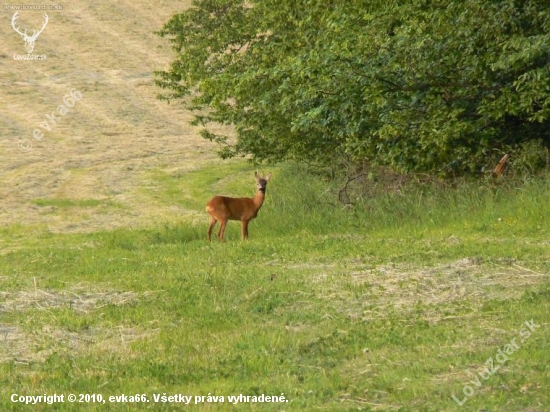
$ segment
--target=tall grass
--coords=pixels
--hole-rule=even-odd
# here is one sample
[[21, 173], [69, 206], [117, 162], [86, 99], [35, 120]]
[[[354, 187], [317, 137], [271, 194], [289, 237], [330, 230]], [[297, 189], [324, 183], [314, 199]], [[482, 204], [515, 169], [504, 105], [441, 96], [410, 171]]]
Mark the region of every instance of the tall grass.
[[491, 181], [464, 180], [452, 185], [439, 185], [411, 183], [396, 190], [379, 192], [375, 197], [360, 199], [351, 206], [339, 203], [336, 197], [339, 182], [330, 182], [298, 165], [289, 165], [279, 170], [268, 190], [268, 197], [261, 216], [262, 231], [278, 235], [306, 231], [313, 233], [349, 232], [360, 231], [366, 233], [404, 229], [422, 231], [456, 227], [473, 230], [485, 228], [497, 231], [504, 231], [512, 224], [517, 231], [546, 230], [550, 213], [550, 186], [546, 175], [526, 181], [516, 181], [497, 184]]
[[[192, 405], [195, 410], [451, 410], [458, 407], [450, 395], [458, 394], [488, 358], [514, 337], [523, 322], [533, 319], [542, 326], [498, 373], [475, 391], [463, 410], [543, 410], [548, 404], [548, 336], [550, 248], [548, 241], [549, 186], [543, 178], [519, 185], [462, 181], [456, 188], [413, 184], [346, 206], [339, 204], [332, 193], [339, 186], [297, 164], [274, 167], [264, 206], [251, 224], [249, 241], [241, 242], [238, 222], [230, 222], [225, 242], [205, 240], [209, 220], [203, 206], [213, 194], [252, 196], [255, 190], [254, 167], [232, 163], [185, 175], [156, 174], [157, 193], [162, 201], [179, 203], [197, 211], [192, 221], [84, 234], [33, 233], [20, 226], [4, 230], [1, 237], [16, 239], [19, 246], [5, 253], [0, 261], [0, 327], [6, 338], [0, 341], [0, 408], [19, 410], [10, 400], [11, 394], [72, 393], [101, 393], [106, 397], [123, 393], [163, 394], [214, 395], [286, 394], [288, 404]], [[178, 404], [56, 405], [58, 410], [112, 410], [146, 409], [173, 410]]]

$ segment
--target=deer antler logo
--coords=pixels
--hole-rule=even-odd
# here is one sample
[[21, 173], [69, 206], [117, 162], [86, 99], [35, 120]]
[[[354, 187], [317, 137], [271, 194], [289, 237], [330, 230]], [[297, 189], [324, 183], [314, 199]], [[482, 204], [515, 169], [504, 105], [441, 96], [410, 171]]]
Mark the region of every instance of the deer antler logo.
[[42, 27], [39, 31], [33, 30], [32, 36], [27, 36], [27, 31], [21, 32], [19, 29], [20, 26], [16, 26], [16, 21], [19, 16], [17, 10], [12, 18], [11, 24], [15, 31], [20, 34], [25, 42], [25, 47], [28, 54], [32, 53], [34, 48], [36, 39], [45, 28], [47, 24], [49, 19], [47, 14], [44, 15], [45, 19], [44, 23]]

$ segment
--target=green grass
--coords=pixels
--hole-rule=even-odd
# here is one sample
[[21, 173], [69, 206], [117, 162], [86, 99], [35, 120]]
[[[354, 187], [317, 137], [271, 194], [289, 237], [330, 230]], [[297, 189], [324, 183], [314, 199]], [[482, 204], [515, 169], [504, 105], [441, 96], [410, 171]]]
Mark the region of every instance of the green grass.
[[63, 198], [49, 198], [51, 199], [44, 198], [32, 200], [32, 203], [38, 206], [52, 206], [61, 208], [80, 207], [95, 207], [100, 206], [106, 204], [113, 205], [113, 202], [105, 202], [104, 200], [94, 199], [85, 199], [75, 200]]
[[222, 165], [210, 166], [196, 171], [167, 173], [156, 170], [149, 173], [151, 181], [155, 182], [155, 191], [150, 193], [150, 189], [141, 189], [148, 194], [152, 193], [161, 204], [173, 205], [174, 203], [192, 210], [203, 211], [209, 193], [220, 191], [220, 194], [238, 196], [253, 196], [255, 188], [254, 167], [243, 167], [243, 163], [231, 162], [226, 162]]
[[[53, 234], [24, 227], [7, 227], [0, 232], [1, 240], [12, 249], [1, 257], [0, 271], [0, 408], [22, 410], [9, 399], [13, 393], [25, 395], [84, 393], [108, 396], [146, 394], [149, 404], [78, 404], [82, 410], [173, 410], [183, 408], [199, 410], [389, 410], [412, 411], [471, 410], [545, 411], [549, 405], [549, 346], [550, 188], [543, 178], [517, 186], [466, 182], [455, 189], [406, 186], [400, 193], [383, 194], [354, 207], [337, 206], [327, 191], [330, 184], [298, 166], [275, 167], [264, 207], [250, 226], [250, 241], [240, 242], [238, 224], [230, 221], [225, 242], [206, 242], [207, 215], [202, 222], [81, 234]], [[253, 167], [232, 164], [179, 176], [152, 174], [159, 187], [159, 199], [202, 211], [206, 200], [215, 193], [247, 197], [254, 192]], [[540, 326], [491, 377], [476, 386], [470, 382], [490, 358], [517, 336], [525, 321], [532, 320]], [[154, 403], [153, 394], [225, 395], [225, 403]], [[228, 395], [282, 395], [290, 402], [228, 404]], [[461, 408], [450, 396], [464, 399], [463, 386], [472, 385], [475, 392]], [[56, 405], [56, 410], [73, 410], [79, 407], [66, 403]]]
[[37, 199], [32, 202], [36, 205], [41, 206], [69, 207], [89, 207], [98, 206], [101, 202], [101, 201], [93, 199], [75, 201], [68, 199]]

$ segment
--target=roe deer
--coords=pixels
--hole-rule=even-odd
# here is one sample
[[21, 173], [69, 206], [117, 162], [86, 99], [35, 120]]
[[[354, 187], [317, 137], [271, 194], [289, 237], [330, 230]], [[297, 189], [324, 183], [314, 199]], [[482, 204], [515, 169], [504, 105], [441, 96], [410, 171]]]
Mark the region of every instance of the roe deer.
[[218, 239], [223, 240], [226, 225], [228, 220], [240, 220], [242, 223], [241, 233], [243, 241], [248, 238], [248, 225], [250, 221], [256, 217], [264, 201], [267, 183], [271, 177], [270, 173], [264, 178], [260, 177], [259, 173], [255, 171], [255, 176], [257, 183], [257, 192], [253, 198], [236, 198], [221, 196], [215, 196], [206, 204], [206, 211], [210, 214], [211, 218], [210, 225], [208, 231], [208, 239], [210, 242], [213, 229], [217, 222], [220, 221], [220, 227], [218, 233]]

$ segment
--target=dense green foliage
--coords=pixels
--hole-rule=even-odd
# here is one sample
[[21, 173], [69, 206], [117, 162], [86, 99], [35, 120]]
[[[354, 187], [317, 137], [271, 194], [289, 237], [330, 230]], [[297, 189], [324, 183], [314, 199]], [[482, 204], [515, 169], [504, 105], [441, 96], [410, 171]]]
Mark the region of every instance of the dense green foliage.
[[157, 72], [157, 84], [165, 89], [164, 99], [182, 99], [187, 107], [197, 110], [196, 123], [206, 125], [211, 122], [234, 125], [238, 137], [235, 142], [205, 129], [204, 136], [223, 144], [222, 156], [250, 155], [257, 160], [304, 159], [326, 165], [344, 158], [352, 161], [386, 165], [398, 171], [423, 171], [450, 174], [479, 171], [504, 151], [519, 153], [524, 146], [536, 152], [550, 144], [550, 3], [537, 0], [467, 0], [463, 1], [431, 0], [360, 1], [338, 0], [331, 2], [315, 0], [195, 0], [189, 10], [172, 17], [158, 34], [169, 39], [178, 55], [168, 71]]

